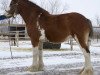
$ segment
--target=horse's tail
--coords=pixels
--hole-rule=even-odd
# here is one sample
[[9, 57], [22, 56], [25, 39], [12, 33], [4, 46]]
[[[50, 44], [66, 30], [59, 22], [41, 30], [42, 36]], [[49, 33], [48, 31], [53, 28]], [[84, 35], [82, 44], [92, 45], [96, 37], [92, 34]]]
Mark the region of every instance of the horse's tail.
[[92, 38], [93, 36], [93, 27], [91, 21], [88, 19], [87, 19], [89, 23], [90, 29], [89, 37]]

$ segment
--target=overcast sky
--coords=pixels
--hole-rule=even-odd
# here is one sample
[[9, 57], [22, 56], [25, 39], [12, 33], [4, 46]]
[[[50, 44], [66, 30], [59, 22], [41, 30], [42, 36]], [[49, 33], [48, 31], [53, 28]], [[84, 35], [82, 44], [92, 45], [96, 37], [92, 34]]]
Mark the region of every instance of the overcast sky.
[[[60, 5], [64, 5], [62, 4], [67, 3], [68, 7], [67, 12], [66, 10], [66, 14], [68, 12], [78, 12], [82, 14], [88, 18], [92, 20], [94, 20], [95, 16], [100, 16], [100, 0], [58, 0], [60, 3]], [[39, 4], [40, 4], [40, 0], [30, 0], [35, 2]], [[45, 0], [43, 1], [48, 1], [46, 0]], [[7, 0], [9, 1], [11, 0]], [[1, 11], [0, 13], [1, 15]], [[2, 0], [0, 0], [0, 1], [1, 1]]]
[[99, 15], [100, 17], [100, 0], [66, 0], [69, 6], [68, 12], [69, 10], [70, 12], [73, 11], [81, 13], [87, 17], [92, 18], [97, 15]]
[[[100, 17], [100, 0], [57, 0], [61, 2], [61, 4], [62, 6], [65, 2], [66, 4], [67, 2], [68, 8], [66, 12], [77, 12], [82, 14], [93, 21], [94, 23], [95, 21], [95, 17], [98, 16]], [[40, 2], [38, 0], [35, 1]], [[32, 0], [34, 1], [36, 0]], [[45, 0], [45, 1], [46, 1], [47, 0]]]

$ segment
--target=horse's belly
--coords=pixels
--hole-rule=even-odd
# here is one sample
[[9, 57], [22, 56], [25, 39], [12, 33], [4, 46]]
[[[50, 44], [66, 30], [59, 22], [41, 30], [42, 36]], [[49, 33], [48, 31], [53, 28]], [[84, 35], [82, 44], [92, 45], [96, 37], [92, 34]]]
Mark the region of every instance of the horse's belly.
[[46, 37], [49, 42], [60, 43], [60, 42], [64, 42], [69, 35], [65, 34], [51, 33], [53, 34], [46, 34]]

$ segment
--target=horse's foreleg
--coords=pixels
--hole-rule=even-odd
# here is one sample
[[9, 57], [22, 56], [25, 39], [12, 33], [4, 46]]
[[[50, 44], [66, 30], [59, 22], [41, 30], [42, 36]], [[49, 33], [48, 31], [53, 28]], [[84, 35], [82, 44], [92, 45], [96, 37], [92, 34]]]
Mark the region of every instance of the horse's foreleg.
[[93, 69], [91, 64], [91, 60], [89, 50], [84, 49], [82, 48], [85, 59], [85, 65], [81, 72], [80, 71], [81, 75], [93, 75]]
[[39, 69], [40, 71], [43, 70], [44, 65], [43, 60], [43, 50], [42, 52], [43, 48], [43, 41], [45, 41], [45, 30], [43, 29], [40, 30], [41, 35], [39, 39]]
[[33, 50], [33, 61], [32, 65], [27, 69], [32, 72], [38, 71], [42, 71], [43, 69], [44, 63], [43, 65], [42, 52], [42, 48], [41, 50], [42, 45], [43, 44], [39, 43], [39, 47], [35, 47]]
[[38, 61], [39, 63], [39, 52], [38, 47], [34, 47], [36, 48], [33, 48], [33, 60], [32, 65], [27, 69], [32, 72], [37, 71], [38, 71], [39, 65]]
[[44, 30], [40, 30], [41, 34], [41, 37], [40, 35], [39, 40], [38, 47], [35, 47], [33, 50], [33, 63], [31, 67], [30, 66], [30, 71], [42, 71], [44, 66], [43, 61], [43, 55], [42, 51], [43, 47], [43, 42], [45, 38]]
[[38, 70], [42, 71], [44, 66], [43, 59], [43, 50], [42, 52], [43, 46], [43, 41], [40, 40], [39, 43], [39, 62], [38, 60], [39, 66]]

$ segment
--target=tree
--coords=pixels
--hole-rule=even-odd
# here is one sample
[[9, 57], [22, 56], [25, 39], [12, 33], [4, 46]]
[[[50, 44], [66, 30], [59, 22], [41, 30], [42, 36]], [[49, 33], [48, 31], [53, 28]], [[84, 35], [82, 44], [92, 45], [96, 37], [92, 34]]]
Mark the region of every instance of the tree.
[[68, 6], [66, 2], [64, 3], [60, 3], [63, 1], [59, 0], [40, 0], [41, 4], [40, 2], [40, 6], [47, 10], [49, 13], [54, 14], [60, 14], [65, 12], [66, 10], [67, 12]]
[[96, 18], [96, 22], [97, 26], [99, 26], [100, 28], [100, 17], [98, 16], [94, 17]]
[[8, 6], [7, 7], [8, 3], [8, 0], [2, 0], [1, 3], [1, 10], [4, 11], [6, 10]]

